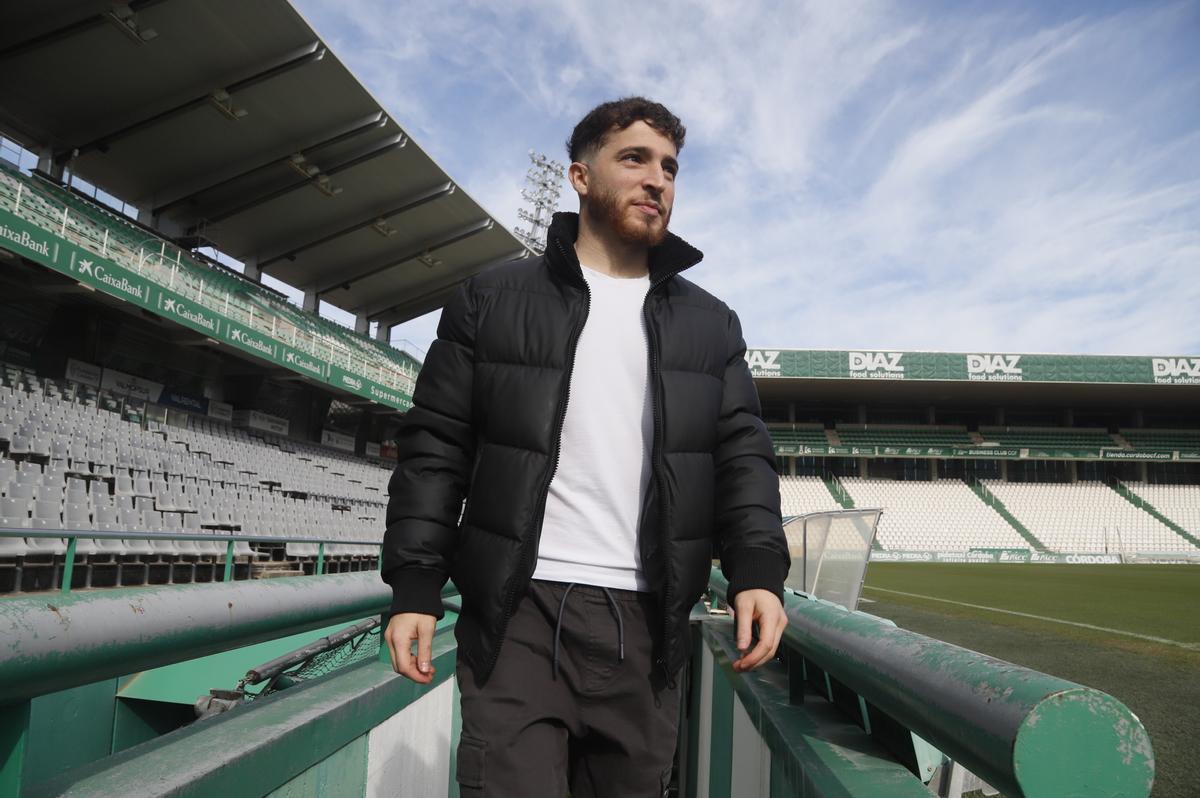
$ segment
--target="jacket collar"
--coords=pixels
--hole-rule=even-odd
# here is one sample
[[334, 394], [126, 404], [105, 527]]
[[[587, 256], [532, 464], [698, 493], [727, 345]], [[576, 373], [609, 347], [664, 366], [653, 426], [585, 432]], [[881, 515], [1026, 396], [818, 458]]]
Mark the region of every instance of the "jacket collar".
[[[579, 214], [574, 212], [555, 212], [548, 230], [545, 257], [552, 270], [577, 283], [583, 283], [581, 267], [574, 247], [579, 231]], [[649, 266], [650, 280], [653, 285], [702, 261], [703, 253], [670, 231], [662, 243], [649, 250]]]

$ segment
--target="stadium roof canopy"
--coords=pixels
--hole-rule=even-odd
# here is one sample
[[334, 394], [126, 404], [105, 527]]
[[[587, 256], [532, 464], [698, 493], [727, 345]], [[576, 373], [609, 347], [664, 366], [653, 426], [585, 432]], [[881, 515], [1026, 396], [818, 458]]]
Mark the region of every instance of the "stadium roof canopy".
[[286, 0], [136, 0], [127, 4], [93, 0], [41, 0], [7, 4], [0, 42], [0, 126], [29, 150], [54, 156], [55, 163], [153, 216], [153, 224], [191, 244], [209, 244], [329, 303], [387, 327], [439, 307], [456, 284], [469, 275], [528, 252], [522, 243], [461, 190], [386, 112]]

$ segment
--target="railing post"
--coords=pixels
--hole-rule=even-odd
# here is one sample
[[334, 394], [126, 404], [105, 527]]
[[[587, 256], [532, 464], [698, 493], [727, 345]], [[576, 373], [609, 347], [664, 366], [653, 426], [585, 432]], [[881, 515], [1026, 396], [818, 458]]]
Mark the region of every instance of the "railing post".
[[62, 594], [69, 594], [73, 577], [74, 561], [77, 544], [77, 538], [73, 536], [68, 538], [68, 542], [62, 574], [62, 582], [60, 590]]
[[225, 567], [222, 581], [227, 582], [231, 581], [233, 569], [234, 549], [234, 541], [231, 537], [227, 545], [225, 560]]

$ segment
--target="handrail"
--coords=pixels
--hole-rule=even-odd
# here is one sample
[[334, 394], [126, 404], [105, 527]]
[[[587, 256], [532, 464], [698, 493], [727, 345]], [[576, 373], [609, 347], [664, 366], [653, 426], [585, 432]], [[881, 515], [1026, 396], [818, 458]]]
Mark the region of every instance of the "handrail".
[[[393, 592], [376, 571], [320, 576], [292, 577], [231, 583], [211, 583], [110, 589], [75, 593], [51, 603], [42, 595], [0, 600], [0, 707], [49, 693], [382, 613], [388, 606]], [[458, 591], [449, 583], [443, 590], [443, 596], [454, 596]]]
[[[790, 592], [784, 597], [788, 623], [783, 640], [786, 648], [810, 661], [873, 706], [927, 741], [1011, 798], [1079, 795], [1133, 798], [1150, 795], [1155, 761], [1150, 739], [1138, 718], [1119, 701], [1106, 693], [895, 627], [879, 618]], [[708, 586], [724, 601], [729, 584], [715, 568]]]
[[36, 696], [360, 618], [384, 611], [392, 592], [375, 571], [313, 577], [295, 577], [253, 581], [126, 588], [75, 593], [52, 602], [37, 596], [0, 600], [0, 635], [6, 642], [0, 653], [0, 706]]
[[[363, 545], [378, 548], [383, 544], [379, 541], [366, 541], [279, 536], [220, 531], [215, 533], [176, 533], [141, 531], [120, 532], [74, 529], [48, 530], [7, 527], [0, 527], [0, 538], [22, 537], [29, 538], [66, 539], [67, 543], [61, 580], [60, 592], [65, 595], [70, 593], [78, 538], [84, 539], [211, 542], [216, 541], [226, 543], [223, 582], [231, 581], [235, 557], [234, 543], [238, 542], [261, 541], [313, 544], [318, 544], [317, 562], [313, 575], [324, 575], [325, 544], [344, 545]], [[195, 552], [180, 552], [186, 555], [195, 556]]]

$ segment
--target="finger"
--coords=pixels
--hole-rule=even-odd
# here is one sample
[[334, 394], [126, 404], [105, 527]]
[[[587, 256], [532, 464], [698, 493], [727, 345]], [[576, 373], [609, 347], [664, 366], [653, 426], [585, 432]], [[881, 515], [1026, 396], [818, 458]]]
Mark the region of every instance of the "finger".
[[418, 638], [417, 669], [421, 674], [431, 678], [433, 673], [432, 660], [432, 640], [435, 623], [418, 622]]
[[[770, 640], [770, 648], [763, 661], [770, 661], [776, 657], [778, 650], [786, 624], [786, 616], [777, 613], [771, 620], [765, 622], [760, 622], [760, 635], [765, 639]], [[768, 628], [764, 633], [763, 629], [764, 625]]]
[[424, 683], [431, 681], [431, 677], [420, 673], [417, 667], [417, 663], [412, 651], [413, 644], [418, 640], [417, 621], [406, 619], [396, 637], [396, 651], [400, 674], [415, 682]]
[[751, 639], [752, 613], [748, 610], [740, 612], [735, 616], [736, 632], [736, 646], [739, 652], [745, 652], [750, 646]]
[[400, 673], [396, 650], [396, 646], [393, 640], [392, 631], [393, 627], [390, 621], [388, 627], [384, 634], [384, 638], [390, 657], [393, 669], [396, 673]]
[[761, 635], [759, 640], [752, 650], [742, 657], [743, 667], [744, 670], [751, 670], [757, 667], [768, 658], [772, 650], [772, 639], [766, 635]]
[[784, 633], [788, 624], [786, 613], [779, 615], [779, 621], [776, 632], [774, 642], [775, 651], [777, 650], [781, 642]]
[[413, 634], [412, 627], [406, 623], [399, 625], [393, 639], [397, 672], [411, 679], [416, 676], [411, 649]]

